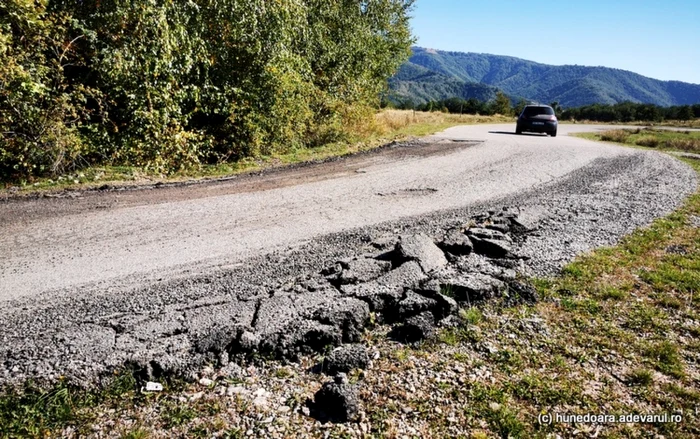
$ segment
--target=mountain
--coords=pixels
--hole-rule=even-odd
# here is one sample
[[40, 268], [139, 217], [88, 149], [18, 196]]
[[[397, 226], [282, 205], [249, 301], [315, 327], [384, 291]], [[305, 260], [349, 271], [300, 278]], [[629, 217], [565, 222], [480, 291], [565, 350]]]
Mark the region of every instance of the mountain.
[[513, 57], [485, 54], [438, 51], [414, 46], [412, 56], [389, 81], [393, 101], [411, 99], [416, 103], [444, 99], [456, 96], [464, 98], [476, 97], [482, 100], [489, 100], [499, 89], [514, 98], [521, 97], [531, 101], [546, 103], [557, 101], [564, 107], [573, 107], [597, 103], [612, 104], [625, 101], [657, 104], [661, 106], [685, 105], [700, 103], [700, 85], [674, 81], [661, 81], [623, 70], [604, 67], [591, 67], [575, 65], [558, 66], [542, 64]]

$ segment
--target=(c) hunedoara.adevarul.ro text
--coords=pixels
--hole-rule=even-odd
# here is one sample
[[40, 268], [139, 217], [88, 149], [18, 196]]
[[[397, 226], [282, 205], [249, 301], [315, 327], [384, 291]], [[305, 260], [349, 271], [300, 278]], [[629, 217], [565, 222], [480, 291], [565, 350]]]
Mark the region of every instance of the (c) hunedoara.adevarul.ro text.
[[624, 414], [620, 415], [604, 414], [578, 414], [542, 413], [538, 415], [538, 421], [542, 424], [547, 425], [554, 424], [594, 424], [617, 423], [678, 423], [682, 422], [683, 418], [682, 414], [671, 414], [667, 413], [661, 414]]

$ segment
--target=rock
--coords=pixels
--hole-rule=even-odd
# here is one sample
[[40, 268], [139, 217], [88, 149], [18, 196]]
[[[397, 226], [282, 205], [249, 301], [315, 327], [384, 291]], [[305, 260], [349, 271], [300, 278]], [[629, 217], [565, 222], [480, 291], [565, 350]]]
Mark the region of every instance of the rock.
[[356, 344], [342, 346], [331, 352], [325, 359], [322, 366], [322, 370], [329, 375], [335, 375], [339, 373], [346, 373], [356, 369], [366, 369], [370, 361], [369, 353], [366, 347], [362, 345]]
[[448, 264], [448, 262], [443, 252], [434, 244], [433, 240], [426, 235], [421, 234], [414, 235], [402, 236], [400, 241], [396, 244], [396, 250], [400, 257], [406, 260], [416, 261], [424, 272], [427, 273], [438, 269]]
[[456, 277], [439, 279], [440, 287], [440, 291], [445, 295], [452, 298], [458, 302], [463, 302], [472, 303], [479, 302], [493, 298], [505, 289], [505, 285], [502, 281], [480, 273], [471, 273], [469, 274], [458, 274]]
[[213, 380], [206, 378], [202, 378], [199, 380], [199, 384], [206, 387], [210, 387], [213, 383]]
[[370, 319], [370, 309], [368, 304], [360, 300], [352, 298], [341, 298], [315, 311], [311, 319], [324, 324], [334, 326], [341, 329], [342, 333], [342, 341], [346, 343], [354, 343], [360, 340], [362, 334]]
[[466, 234], [470, 237], [477, 237], [475, 238], [494, 240], [501, 241], [512, 242], [510, 237], [504, 233], [499, 231], [487, 228], [471, 228], [466, 231]]
[[395, 248], [398, 240], [396, 236], [392, 235], [387, 236], [383, 236], [375, 239], [370, 243], [373, 247], [379, 250], [389, 250]]
[[426, 311], [431, 311], [436, 308], [438, 304], [436, 300], [417, 293], [411, 290], [408, 290], [404, 298], [391, 310], [384, 314], [390, 314], [390, 320], [402, 320]]
[[340, 272], [337, 279], [340, 284], [354, 284], [367, 282], [375, 279], [391, 269], [391, 263], [387, 261], [383, 261], [367, 258], [360, 258], [341, 265], [344, 265], [342, 272]]
[[449, 316], [454, 314], [458, 311], [459, 307], [454, 298], [442, 294], [442, 289], [439, 281], [432, 280], [422, 284], [420, 288], [416, 290], [416, 293], [426, 297], [435, 301], [435, 306], [430, 310], [432, 311], [436, 321], [442, 320]]
[[356, 285], [347, 285], [341, 286], [341, 291], [345, 294], [356, 298], [366, 302], [372, 311], [382, 311], [387, 308], [393, 306], [403, 298], [405, 288], [411, 288], [417, 285], [426, 278], [426, 277], [418, 263], [414, 261], [409, 261], [373, 281]]
[[518, 235], [526, 234], [537, 230], [537, 225], [534, 223], [528, 222], [520, 218], [516, 218], [512, 217], [514, 218], [509, 218], [511, 233]]
[[505, 240], [501, 240], [482, 238], [475, 236], [470, 237], [474, 247], [474, 252], [492, 258], [504, 258], [512, 256], [510, 245]]
[[427, 339], [432, 339], [436, 335], [434, 315], [430, 312], [425, 312], [415, 316], [408, 318], [403, 324], [396, 327], [392, 332], [392, 336], [397, 340], [407, 343], [412, 343]]
[[507, 291], [510, 301], [517, 303], [518, 302], [536, 303], [539, 297], [536, 289], [531, 285], [522, 281], [512, 281], [507, 284]]
[[349, 384], [345, 374], [339, 373], [332, 382], [325, 383], [319, 391], [314, 395], [314, 408], [320, 418], [327, 418], [333, 422], [342, 423], [354, 421], [359, 418], [359, 401], [357, 387]]
[[438, 245], [442, 250], [456, 256], [465, 256], [470, 254], [473, 250], [473, 245], [468, 236], [467, 236], [458, 229], [450, 229], [440, 243]]
[[493, 223], [495, 224], [489, 224], [485, 225], [485, 228], [499, 232], [503, 234], [509, 233], [510, 229], [509, 225], [505, 224], [497, 223]]

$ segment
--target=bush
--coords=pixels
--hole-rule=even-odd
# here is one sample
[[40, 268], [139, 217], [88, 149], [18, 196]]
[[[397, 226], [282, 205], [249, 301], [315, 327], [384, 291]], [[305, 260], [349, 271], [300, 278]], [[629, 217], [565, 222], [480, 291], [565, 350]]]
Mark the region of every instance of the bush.
[[371, 114], [379, 105], [379, 97], [388, 79], [409, 55], [412, 41], [408, 22], [413, 0], [372, 0], [360, 2], [308, 0], [252, 1], [237, 0], [173, 2], [134, 2], [126, 0], [88, 0], [80, 3], [66, 0], [8, 0], [0, 5], [0, 127], [0, 180], [28, 178], [95, 163], [134, 165], [165, 174], [205, 163], [283, 152], [291, 148], [309, 147], [349, 137], [375, 122]]
[[665, 142], [668, 148], [680, 150], [685, 151], [696, 152], [700, 152], [700, 139], [695, 138], [687, 139], [671, 139]]
[[91, 110], [84, 105], [89, 97], [96, 97], [98, 93], [81, 84], [71, 84], [65, 79], [64, 68], [73, 61], [72, 53], [73, 44], [69, 17], [59, 14], [49, 14], [46, 9], [46, 1], [9, 0], [0, 5], [0, 179], [9, 179], [45, 173], [57, 173], [79, 166], [86, 149], [79, 132]]
[[630, 135], [629, 131], [621, 130], [609, 130], [601, 133], [601, 140], [614, 142], [621, 143], [626, 143]]
[[657, 147], [660, 143], [660, 140], [656, 137], [652, 135], [644, 135], [635, 140], [635, 144], [641, 146], [649, 147], [653, 148]]

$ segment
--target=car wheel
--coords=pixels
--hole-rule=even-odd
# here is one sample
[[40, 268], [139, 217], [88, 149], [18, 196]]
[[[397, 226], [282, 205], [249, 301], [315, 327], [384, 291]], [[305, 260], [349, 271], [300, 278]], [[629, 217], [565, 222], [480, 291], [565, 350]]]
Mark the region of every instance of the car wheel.
[[557, 136], [557, 132], [556, 130], [552, 132], [551, 133], [551, 137], [555, 137]]
[[516, 131], [515, 131], [517, 135], [521, 135], [522, 134], [522, 130], [520, 128], [516, 128]]

